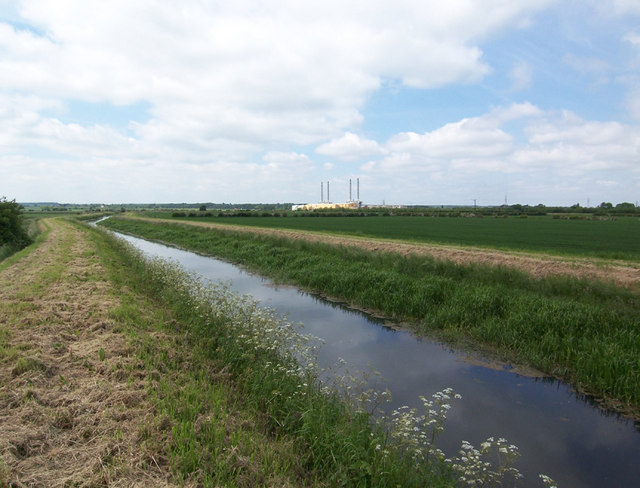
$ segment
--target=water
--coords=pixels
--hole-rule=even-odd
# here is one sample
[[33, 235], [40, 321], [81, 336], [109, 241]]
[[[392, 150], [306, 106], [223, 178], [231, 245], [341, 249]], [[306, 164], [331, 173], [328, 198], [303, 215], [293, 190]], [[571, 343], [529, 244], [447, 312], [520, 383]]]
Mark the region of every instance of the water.
[[353, 369], [365, 370], [371, 367], [382, 374], [383, 380], [377, 383], [392, 392], [394, 408], [401, 405], [420, 406], [418, 395], [428, 396], [446, 387], [451, 387], [464, 398], [454, 401], [438, 445], [449, 455], [456, 453], [463, 438], [477, 447], [489, 436], [501, 437], [518, 446], [522, 456], [517, 466], [524, 475], [523, 487], [542, 486], [537, 474], [544, 473], [556, 480], [561, 488], [603, 487], [640, 487], [640, 425], [600, 409], [587, 398], [576, 394], [566, 385], [550, 378], [530, 378], [502, 369], [492, 369], [466, 362], [463, 355], [431, 341], [418, 338], [409, 332], [394, 329], [378, 319], [287, 286], [277, 286], [267, 279], [248, 273], [229, 263], [129, 236], [120, 235], [149, 255], [169, 258], [209, 279], [231, 283], [231, 288], [242, 294], [250, 294], [264, 305], [275, 309], [294, 323], [303, 322], [304, 331], [325, 340], [318, 357], [320, 364], [331, 365], [343, 357]]

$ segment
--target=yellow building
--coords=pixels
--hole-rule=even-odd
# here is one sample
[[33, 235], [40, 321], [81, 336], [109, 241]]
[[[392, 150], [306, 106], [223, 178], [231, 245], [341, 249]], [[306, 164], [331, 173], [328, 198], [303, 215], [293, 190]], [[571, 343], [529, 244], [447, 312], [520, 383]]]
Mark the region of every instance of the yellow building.
[[292, 210], [297, 210], [308, 211], [330, 209], [355, 209], [360, 208], [361, 202], [355, 201], [351, 201], [344, 203], [329, 203], [329, 202], [310, 204], [292, 205]]

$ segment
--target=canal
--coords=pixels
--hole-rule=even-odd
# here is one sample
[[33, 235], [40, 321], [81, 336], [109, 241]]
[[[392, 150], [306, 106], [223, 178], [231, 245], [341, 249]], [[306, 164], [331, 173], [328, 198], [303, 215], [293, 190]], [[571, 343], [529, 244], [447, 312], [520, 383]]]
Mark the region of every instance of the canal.
[[232, 290], [252, 296], [264, 306], [272, 308], [292, 322], [304, 324], [304, 331], [325, 341], [319, 352], [319, 363], [325, 366], [334, 365], [339, 358], [345, 358], [350, 370], [377, 371], [382, 375], [375, 379], [375, 387], [390, 389], [393, 399], [389, 409], [404, 405], [420, 407], [419, 395], [428, 396], [450, 386], [463, 398], [454, 402], [437, 445], [449, 455], [456, 454], [463, 439], [478, 447], [488, 436], [503, 437], [520, 448], [521, 457], [516, 465], [525, 477], [521, 486], [527, 487], [542, 486], [537, 474], [543, 473], [552, 477], [561, 488], [603, 487], [640, 487], [640, 425], [599, 407], [587, 397], [578, 394], [569, 386], [551, 378], [518, 374], [507, 365], [489, 366], [477, 361], [470, 361], [464, 352], [451, 350], [445, 345], [420, 338], [381, 319], [301, 291], [293, 287], [276, 285], [267, 279], [247, 272], [237, 266], [219, 260], [129, 236], [118, 234], [146, 254], [176, 261], [189, 271], [194, 271], [207, 279], [229, 283]]

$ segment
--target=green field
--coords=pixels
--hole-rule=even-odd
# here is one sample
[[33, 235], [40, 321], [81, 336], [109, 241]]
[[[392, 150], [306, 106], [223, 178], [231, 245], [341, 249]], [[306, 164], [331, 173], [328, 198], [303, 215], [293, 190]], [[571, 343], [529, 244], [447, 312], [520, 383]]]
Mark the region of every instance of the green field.
[[[187, 220], [217, 222], [226, 224], [334, 233], [367, 237], [481, 247], [486, 247], [568, 255], [640, 261], [640, 219], [633, 217], [621, 217], [614, 220], [577, 220], [555, 219], [550, 216], [495, 218], [409, 217], [402, 216], [382, 217], [279, 217], [198, 217], [176, 218], [176, 220]], [[170, 218], [170, 213], [161, 216]]]

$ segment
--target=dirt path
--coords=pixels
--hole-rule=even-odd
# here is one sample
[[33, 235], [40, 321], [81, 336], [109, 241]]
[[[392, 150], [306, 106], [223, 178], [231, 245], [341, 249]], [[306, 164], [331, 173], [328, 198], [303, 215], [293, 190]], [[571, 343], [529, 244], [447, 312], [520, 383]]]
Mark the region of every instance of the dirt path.
[[0, 486], [22, 487], [103, 486], [169, 486], [169, 469], [156, 454], [140, 447], [140, 424], [153, 416], [153, 407], [146, 393], [144, 372], [136, 366], [135, 354], [111, 317], [119, 302], [114, 295], [105, 270], [86, 232], [67, 222], [55, 219], [48, 221], [51, 231], [47, 238], [35, 251], [0, 272]]
[[535, 277], [544, 277], [554, 275], [568, 275], [580, 278], [595, 279], [614, 283], [633, 290], [640, 290], [640, 264], [628, 262], [615, 262], [595, 259], [562, 257], [551, 255], [535, 254], [443, 245], [407, 243], [389, 240], [332, 235], [319, 233], [221, 224], [216, 223], [187, 221], [179, 222], [167, 219], [151, 219], [135, 217], [145, 221], [190, 225], [202, 227], [278, 236], [296, 240], [300, 239], [312, 242], [322, 242], [334, 245], [358, 247], [373, 251], [426, 255], [439, 259], [452, 261], [459, 264], [470, 264], [475, 263], [516, 268]]

